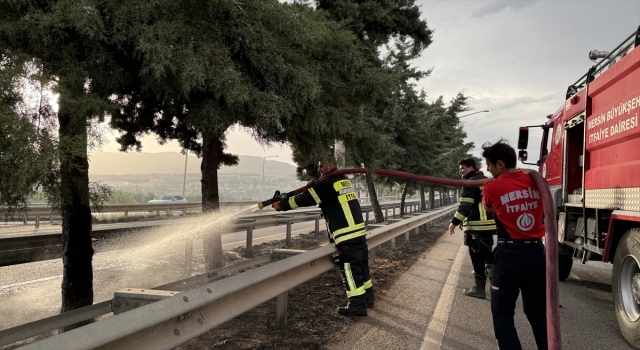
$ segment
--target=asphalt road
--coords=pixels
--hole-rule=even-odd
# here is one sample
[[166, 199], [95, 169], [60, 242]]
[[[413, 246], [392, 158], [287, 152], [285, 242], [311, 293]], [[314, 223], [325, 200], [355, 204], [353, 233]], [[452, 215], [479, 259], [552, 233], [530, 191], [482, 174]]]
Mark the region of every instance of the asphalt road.
[[[464, 296], [461, 291], [473, 283], [472, 267], [467, 248], [462, 243], [463, 236], [460, 231], [452, 236], [444, 232], [436, 244], [427, 252], [384, 293], [380, 294], [375, 307], [370, 309], [368, 317], [358, 320], [329, 344], [329, 349], [365, 349], [369, 350], [416, 349], [426, 350], [437, 349], [459, 350], [474, 349], [496, 349], [490, 307], [490, 299], [482, 300]], [[560, 284], [561, 322], [563, 349], [599, 350], [604, 349], [632, 349], [622, 338], [614, 316], [610, 282], [612, 265], [598, 262], [590, 262], [585, 265], [575, 262], [572, 273], [568, 279]], [[531, 329], [522, 310], [522, 303], [518, 301], [515, 313], [515, 321], [523, 349], [536, 349]]]
[[[207, 221], [190, 225], [178, 224], [153, 228], [139, 236], [121, 235], [99, 244], [112, 246], [99, 248], [93, 258], [94, 280], [94, 303], [112, 299], [115, 291], [125, 288], [149, 288], [182, 279], [186, 277], [183, 273], [184, 261], [185, 237], [197, 236], [218, 223]], [[0, 329], [5, 329], [58, 314], [61, 303], [62, 259], [56, 259], [18, 265], [0, 267]], [[286, 225], [282, 225], [254, 230], [254, 245], [274, 240], [284, 240], [286, 233]], [[246, 244], [246, 230], [222, 235], [223, 249], [229, 251]], [[204, 273], [204, 261], [201, 239], [195, 239], [194, 244], [192, 275]], [[292, 237], [315, 230], [315, 221], [292, 224]], [[324, 223], [322, 219], [320, 229], [324, 229]]]
[[[462, 289], [472, 284], [471, 264], [460, 232], [452, 237], [444, 232], [438, 242], [385, 293], [381, 295], [367, 318], [352, 325], [346, 334], [348, 341], [329, 344], [331, 349], [496, 349], [491, 321], [490, 301], [462, 296]], [[115, 291], [127, 287], [148, 288], [183, 278], [184, 238], [207, 228], [207, 222], [200, 227], [158, 227], [153, 241], [133, 242], [125, 237], [116, 242], [113, 250], [97, 253], [94, 257], [95, 302], [111, 299]], [[610, 282], [612, 265], [590, 261], [586, 266], [576, 263], [569, 278], [560, 284], [563, 349], [631, 349], [622, 338], [614, 316]], [[57, 314], [60, 303], [61, 260], [53, 260], [0, 268], [0, 330]], [[518, 301], [516, 312], [516, 325], [524, 349], [536, 349], [530, 328]], [[254, 244], [285, 238], [285, 225], [254, 230]], [[224, 250], [230, 250], [245, 243], [245, 231], [223, 235]], [[194, 247], [194, 274], [202, 273], [204, 266], [200, 242], [196, 241]], [[313, 231], [315, 225], [313, 221], [292, 225], [292, 236]]]
[[[560, 282], [561, 326], [563, 349], [599, 350], [604, 349], [632, 349], [622, 338], [615, 318], [610, 284], [612, 265], [600, 262], [589, 262], [584, 265], [574, 261], [572, 273], [566, 281]], [[496, 349], [491, 320], [490, 299], [482, 300], [467, 297], [461, 294], [463, 288], [473, 285], [470, 259], [466, 256], [450, 315], [449, 324], [441, 349]], [[536, 349], [534, 338], [523, 311], [520, 298], [517, 304], [516, 315], [516, 327], [524, 349]]]

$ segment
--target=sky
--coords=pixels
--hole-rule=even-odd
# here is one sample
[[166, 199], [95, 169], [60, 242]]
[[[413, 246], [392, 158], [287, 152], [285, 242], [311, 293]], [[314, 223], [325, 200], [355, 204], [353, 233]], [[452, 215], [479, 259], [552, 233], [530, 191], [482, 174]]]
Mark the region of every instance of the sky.
[[[418, 82], [418, 88], [427, 92], [430, 102], [441, 96], [448, 102], [460, 91], [470, 97], [469, 104], [473, 110], [459, 115], [464, 115], [483, 110], [490, 111], [462, 118], [468, 140], [475, 143], [474, 155], [481, 157], [481, 144], [505, 138], [515, 147], [520, 126], [543, 124], [546, 120], [545, 116], [554, 112], [563, 104], [567, 87], [583, 75], [594, 63], [588, 59], [588, 52], [594, 49], [608, 51], [614, 48], [635, 31], [640, 24], [640, 0], [593, 0], [589, 1], [569, 0], [486, 0], [417, 0], [422, 12], [422, 17], [433, 31], [433, 42], [413, 64], [423, 70], [433, 68], [432, 74]], [[255, 142], [247, 132], [238, 127], [227, 132], [227, 153], [257, 156], [279, 156], [273, 159], [293, 164], [290, 147], [276, 143], [270, 147], [264, 147]], [[143, 152], [181, 151], [176, 141], [160, 146], [151, 134], [143, 138]], [[531, 132], [529, 146], [529, 161], [537, 160], [539, 136]], [[113, 132], [101, 151], [116, 152], [118, 147], [114, 140], [117, 134]]]

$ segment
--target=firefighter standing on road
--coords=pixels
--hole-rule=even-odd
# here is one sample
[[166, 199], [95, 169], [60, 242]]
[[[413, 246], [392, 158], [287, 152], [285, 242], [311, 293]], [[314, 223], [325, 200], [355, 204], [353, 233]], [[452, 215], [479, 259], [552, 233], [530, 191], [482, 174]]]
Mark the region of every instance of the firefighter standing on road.
[[520, 290], [522, 293], [523, 309], [532, 328], [538, 349], [547, 349], [545, 249], [541, 238], [546, 234], [543, 222], [543, 205], [538, 188], [528, 174], [529, 170], [524, 171], [516, 169], [516, 154], [514, 149], [502, 140], [495, 144], [483, 146], [483, 156], [486, 160], [488, 170], [496, 180], [486, 183], [483, 192], [483, 202], [487, 210], [495, 212], [495, 218], [498, 236], [498, 244], [494, 251], [495, 266], [491, 286], [491, 306], [495, 334], [499, 349], [517, 350], [522, 349], [514, 323], [514, 311]]
[[[366, 242], [366, 231], [360, 205], [351, 182], [346, 176], [341, 175], [328, 178], [319, 182], [313, 187], [296, 196], [273, 203], [272, 207], [277, 210], [288, 210], [306, 206], [314, 206], [319, 204], [324, 217], [327, 223], [330, 240], [335, 243], [339, 253], [338, 261], [349, 302], [346, 307], [339, 307], [337, 311], [342, 315], [351, 316], [367, 316], [367, 306], [374, 306], [374, 293], [369, 273], [368, 260], [368, 248]], [[320, 173], [324, 176], [337, 169], [335, 165], [330, 163], [321, 161], [318, 166]]]
[[[459, 207], [451, 221], [449, 228], [450, 234], [454, 234], [456, 225], [458, 226], [462, 223], [465, 236], [465, 243], [469, 248], [469, 252], [474, 270], [475, 286], [469, 289], [464, 289], [463, 293], [468, 296], [483, 299], [487, 298], [485, 288], [487, 275], [485, 271], [491, 269], [490, 265], [492, 264], [491, 253], [493, 246], [493, 236], [496, 232], [496, 226], [491, 213], [487, 213], [482, 204], [482, 187], [464, 187], [463, 191], [460, 197], [460, 203]], [[463, 178], [469, 180], [473, 180], [486, 179], [483, 173], [477, 169], [476, 161], [470, 158], [458, 162], [460, 172]]]

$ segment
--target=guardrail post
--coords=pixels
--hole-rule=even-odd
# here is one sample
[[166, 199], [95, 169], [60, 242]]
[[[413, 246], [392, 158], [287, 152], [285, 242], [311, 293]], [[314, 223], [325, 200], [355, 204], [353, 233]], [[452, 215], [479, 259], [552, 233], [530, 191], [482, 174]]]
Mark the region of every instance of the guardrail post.
[[285, 293], [279, 294], [276, 298], [276, 328], [280, 330], [286, 329], [287, 325], [287, 310], [288, 296], [288, 292], [283, 292]]
[[405, 232], [404, 236], [405, 238], [405, 242], [408, 242], [410, 239], [410, 232], [414, 230], [410, 230], [410, 231]]
[[290, 220], [287, 221], [286, 232], [286, 247], [289, 248], [291, 247], [291, 229], [292, 221]]
[[368, 225], [369, 219], [369, 211], [367, 211], [365, 215], [366, 216], [365, 221], [365, 229]]
[[189, 237], [186, 237], [185, 244], [185, 258], [184, 271], [184, 275], [189, 276], [190, 276], [192, 271], [193, 255], [193, 239]]
[[40, 225], [40, 215], [36, 215], [35, 223], [35, 227], [38, 228]]
[[247, 226], [246, 246], [245, 253], [245, 257], [249, 257], [253, 256], [252, 242], [253, 234], [253, 226]]
[[160, 210], [156, 210], [156, 216], [159, 217], [160, 216], [159, 211]]
[[388, 207], [385, 207], [385, 221], [387, 221], [388, 217]]
[[128, 217], [128, 210], [125, 210], [124, 212], [124, 216], [127, 217]]
[[23, 222], [25, 226], [27, 223], [27, 215], [24, 215], [23, 218]]
[[390, 240], [390, 248], [391, 250], [395, 250], [396, 248], [396, 239], [395, 237]]
[[377, 248], [373, 248], [369, 250], [368, 259], [369, 264], [373, 264], [375, 263], [376, 251]]
[[319, 240], [319, 235], [320, 231], [319, 226], [320, 216], [316, 216], [315, 219], [315, 239], [318, 240]]

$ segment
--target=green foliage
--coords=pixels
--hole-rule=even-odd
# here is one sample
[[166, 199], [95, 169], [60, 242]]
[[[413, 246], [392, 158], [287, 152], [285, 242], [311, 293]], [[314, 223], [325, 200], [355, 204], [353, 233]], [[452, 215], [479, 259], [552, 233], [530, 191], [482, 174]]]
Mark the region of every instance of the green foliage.
[[110, 204], [144, 204], [149, 202], [147, 201], [154, 199], [155, 195], [152, 193], [134, 193], [116, 190], [113, 190], [107, 203]]
[[433, 139], [436, 152], [430, 163], [431, 172], [434, 176], [459, 179], [459, 175], [457, 163], [461, 159], [470, 157], [469, 152], [475, 147], [473, 142], [465, 143], [466, 133], [457, 115], [462, 112], [470, 110], [467, 106], [467, 97], [461, 93], [451, 100], [449, 106], [445, 107], [442, 97], [441, 97], [429, 105], [430, 114], [433, 116], [432, 127], [434, 137]]
[[309, 20], [301, 14], [304, 10], [275, 1], [251, 0], [238, 4], [228, 1], [212, 1], [194, 2], [187, 6], [178, 6], [174, 1], [158, 1], [153, 8], [136, 11], [146, 1], [129, 1], [114, 12], [113, 25], [118, 31], [115, 36], [124, 38], [131, 50], [137, 53], [130, 64], [140, 67], [140, 81], [132, 81], [143, 88], [124, 86], [116, 99], [121, 108], [114, 115], [112, 125], [125, 133], [119, 140], [124, 149], [139, 148], [138, 136], [150, 131], [157, 133], [161, 140], [178, 139], [184, 147], [199, 155], [204, 151], [198, 140], [202, 131], [222, 136], [229, 126], [238, 124], [251, 129], [255, 138], [262, 142], [283, 140], [283, 121], [303, 114], [309, 103], [315, 100], [320, 91], [319, 76], [305, 55], [311, 50], [316, 50], [318, 40], [313, 29], [308, 27]]
[[315, 0], [318, 7], [326, 11], [333, 19], [345, 23], [350, 30], [358, 35], [358, 38], [376, 48], [387, 43], [392, 38], [407, 37], [412, 39], [411, 52], [415, 57], [430, 44], [432, 32], [427, 26], [426, 22], [420, 19], [420, 8], [415, 4], [415, 0], [333, 0]]
[[34, 195], [47, 179], [48, 166], [51, 161], [50, 157], [55, 144], [46, 134], [40, 133], [30, 121], [18, 115], [5, 106], [0, 105], [0, 144], [0, 214], [11, 215], [22, 211], [27, 203], [29, 196]]
[[[26, 59], [14, 56], [0, 56], [0, 85], [2, 93], [0, 97], [0, 214], [13, 215], [23, 212], [30, 197], [47, 186], [50, 182], [52, 172], [57, 165], [56, 155], [57, 141], [49, 134], [50, 120], [52, 110], [46, 99], [42, 96], [42, 91], [32, 91], [34, 86], [41, 86], [39, 73], [34, 64]], [[31, 98], [39, 98], [35, 101], [27, 101]], [[33, 92], [34, 96], [28, 96], [28, 92]]]
[[[328, 94], [316, 110], [327, 113], [317, 120], [327, 122], [328, 127], [317, 132], [307, 130], [298, 137], [289, 137], [294, 153], [294, 161], [299, 164], [298, 174], [300, 179], [306, 179], [315, 175], [315, 165], [318, 159], [331, 159], [333, 155], [332, 146], [335, 140], [344, 140], [347, 151], [347, 162], [356, 165], [378, 166], [399, 150], [393, 141], [395, 125], [394, 121], [402, 118], [395, 107], [398, 105], [399, 87], [411, 78], [417, 79], [427, 74], [399, 66], [393, 67], [393, 62], [380, 60], [378, 56], [378, 47], [393, 38], [401, 41], [408, 56], [415, 57], [431, 43], [431, 32], [424, 21], [420, 20], [420, 12], [413, 0], [398, 0], [382, 1], [318, 0], [301, 2], [316, 4], [319, 13], [337, 21], [355, 35], [358, 40], [361, 63], [361, 68], [349, 71], [353, 80], [344, 84], [331, 84], [341, 88], [336, 94]], [[348, 85], [354, 91], [360, 91], [368, 98], [358, 99], [356, 94], [349, 94]]]

